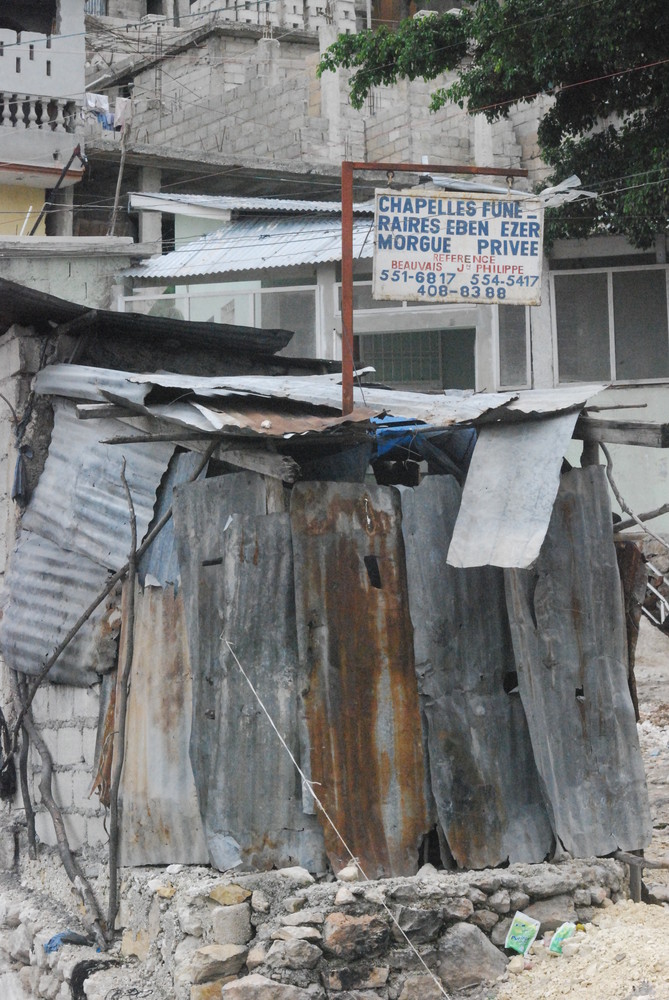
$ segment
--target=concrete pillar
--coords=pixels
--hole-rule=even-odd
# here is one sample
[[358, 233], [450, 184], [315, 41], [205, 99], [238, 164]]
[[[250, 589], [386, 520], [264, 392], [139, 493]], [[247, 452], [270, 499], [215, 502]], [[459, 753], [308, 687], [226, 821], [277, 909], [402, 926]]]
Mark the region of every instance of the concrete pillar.
[[48, 205], [46, 219], [46, 235], [50, 236], [71, 237], [73, 233], [73, 221], [74, 187], [70, 186], [48, 194]]
[[532, 388], [553, 388], [556, 384], [556, 374], [554, 370], [554, 355], [552, 329], [550, 288], [548, 258], [544, 256], [541, 285], [541, 305], [530, 308], [532, 372]]
[[[492, 166], [494, 163], [494, 155], [492, 131], [492, 124], [487, 120], [483, 114], [476, 114], [473, 119], [473, 141], [475, 165], [481, 167]], [[489, 182], [490, 178], [484, 178], [484, 182]]]
[[190, 4], [189, 0], [173, 0], [173, 22], [175, 27], [182, 27], [186, 28], [190, 27], [191, 22], [190, 13]]
[[[139, 242], [151, 244], [155, 253], [160, 253], [162, 249], [162, 213], [153, 211], [144, 211], [139, 213]], [[157, 168], [147, 166], [139, 169], [139, 192], [154, 193], [159, 193], [161, 185], [161, 170]]]

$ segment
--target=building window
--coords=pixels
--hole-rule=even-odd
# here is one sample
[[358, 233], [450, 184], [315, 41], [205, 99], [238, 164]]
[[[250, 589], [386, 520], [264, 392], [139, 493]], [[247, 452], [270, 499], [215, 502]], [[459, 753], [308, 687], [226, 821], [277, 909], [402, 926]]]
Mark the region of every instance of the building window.
[[50, 77], [51, 75], [51, 61], [47, 59], [46, 64], [46, 76]]
[[498, 316], [499, 383], [499, 388], [523, 388], [529, 386], [529, 310], [523, 306], [504, 305], [497, 308]]
[[377, 371], [374, 380], [398, 388], [425, 390], [458, 389], [475, 388], [475, 329], [450, 330], [421, 330], [368, 334], [362, 334], [355, 338], [357, 343], [356, 360], [360, 365], [371, 365]]
[[34, 44], [30, 44], [29, 47], [29, 59], [30, 61], [34, 61]]
[[557, 333], [557, 356], [559, 382], [582, 382], [596, 380], [619, 382], [658, 380], [669, 378], [669, 341], [667, 267], [652, 267], [562, 272], [553, 275], [554, 327]]

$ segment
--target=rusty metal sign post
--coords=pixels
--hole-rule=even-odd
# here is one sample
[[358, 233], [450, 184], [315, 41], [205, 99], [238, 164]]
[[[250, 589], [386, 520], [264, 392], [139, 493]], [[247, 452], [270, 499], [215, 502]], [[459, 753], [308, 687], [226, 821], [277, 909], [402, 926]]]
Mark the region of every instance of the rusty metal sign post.
[[389, 173], [402, 172], [422, 174], [462, 174], [495, 176], [507, 178], [527, 177], [528, 170], [456, 165], [451, 165], [342, 161], [341, 188], [342, 214], [342, 415], [350, 414], [353, 409], [353, 207], [353, 171], [362, 170]]

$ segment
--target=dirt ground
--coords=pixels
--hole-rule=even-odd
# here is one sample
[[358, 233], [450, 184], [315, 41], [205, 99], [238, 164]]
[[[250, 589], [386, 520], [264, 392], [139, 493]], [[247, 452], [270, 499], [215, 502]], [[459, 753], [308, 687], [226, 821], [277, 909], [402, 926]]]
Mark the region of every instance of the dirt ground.
[[[546, 949], [537, 942], [528, 958], [530, 967], [517, 974], [507, 973], [507, 979], [492, 988], [472, 992], [468, 1000], [560, 1000], [564, 997], [574, 1000], [669, 1000], [669, 902], [658, 905], [637, 904], [625, 901], [602, 910], [576, 941], [573, 956], [549, 956]], [[646, 770], [653, 827], [653, 841], [644, 854], [649, 859], [669, 861], [669, 639], [644, 620], [637, 650], [636, 672], [641, 720], [638, 729]], [[644, 880], [650, 891], [669, 900], [669, 870], [645, 871]]]

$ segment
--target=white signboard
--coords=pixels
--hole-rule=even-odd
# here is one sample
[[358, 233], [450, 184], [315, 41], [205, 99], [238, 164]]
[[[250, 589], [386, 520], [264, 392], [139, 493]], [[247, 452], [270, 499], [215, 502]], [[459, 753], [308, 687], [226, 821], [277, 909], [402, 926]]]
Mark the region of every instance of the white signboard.
[[493, 195], [429, 192], [423, 190], [376, 191], [373, 298], [428, 302], [538, 305], [540, 301], [543, 231], [543, 208], [536, 198], [519, 199]]

